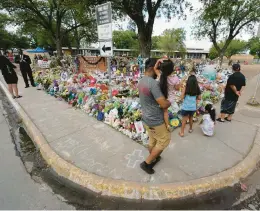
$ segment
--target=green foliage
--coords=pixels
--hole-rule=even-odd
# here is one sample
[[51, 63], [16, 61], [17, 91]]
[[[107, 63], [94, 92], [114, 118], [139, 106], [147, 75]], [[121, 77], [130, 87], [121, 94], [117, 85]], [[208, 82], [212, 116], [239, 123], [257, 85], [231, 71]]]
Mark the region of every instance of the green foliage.
[[260, 37], [254, 37], [250, 39], [248, 43], [249, 44], [250, 54], [251, 54], [258, 57], [259, 59], [260, 57]]
[[5, 50], [13, 48], [27, 48], [31, 45], [29, 45], [29, 41], [27, 37], [20, 35], [22, 34], [16, 33], [16, 34], [8, 32], [6, 29], [9, 24], [10, 24], [11, 20], [11, 19], [8, 15], [1, 13], [0, 14], [0, 49], [4, 49]]
[[[93, 27], [94, 18], [92, 1], [88, 0], [81, 1], [63, 0], [50, 0], [46, 1], [30, 0], [0, 0], [0, 8], [4, 9], [10, 13], [15, 21], [16, 25], [24, 26], [25, 24], [29, 24], [34, 25], [36, 29], [39, 28], [43, 31], [43, 28], [48, 36], [50, 36], [55, 43], [57, 48], [58, 54], [61, 55], [62, 41], [70, 38], [70, 33], [81, 27]], [[79, 36], [76, 36], [78, 42], [79, 40]]]
[[[120, 13], [121, 14], [126, 15], [136, 24], [138, 31], [138, 35], [140, 50], [143, 57], [150, 57], [150, 52], [152, 45], [152, 35], [155, 17], [156, 18], [163, 16], [169, 19], [173, 17], [185, 17], [183, 14], [185, 8], [190, 7], [186, 0], [122, 0], [124, 1], [118, 0], [111, 0], [112, 4], [112, 8], [114, 8], [116, 14]], [[94, 0], [93, 3], [108, 2], [105, 0]]]
[[215, 59], [219, 57], [219, 54], [214, 46], [213, 45], [210, 49], [209, 53], [209, 57], [211, 60]]
[[152, 49], [155, 50], [159, 49], [160, 47], [159, 48], [159, 43], [161, 36], [153, 36], [152, 39]]
[[[237, 54], [241, 53], [247, 49], [247, 42], [242, 40], [234, 39], [236, 40], [232, 40], [226, 50], [224, 56], [227, 56], [225, 57], [229, 58], [234, 55]], [[218, 52], [214, 46], [215, 45], [213, 45], [210, 50], [210, 51], [209, 55], [210, 59], [214, 59], [220, 56]], [[226, 44], [224, 43], [226, 42], [222, 41], [218, 43], [218, 47], [219, 45], [221, 48]]]
[[138, 38], [135, 32], [128, 30], [126, 31], [113, 31], [113, 37], [114, 47], [118, 49], [138, 49]]
[[[253, 30], [253, 24], [259, 21], [260, 15], [260, 4], [259, 0], [221, 0], [210, 0], [212, 1], [204, 0], [199, 0], [203, 5], [203, 9], [198, 12], [198, 16], [196, 19], [196, 23], [193, 29], [194, 34], [198, 39], [208, 37], [213, 43], [213, 44], [222, 59], [228, 47], [231, 42], [241, 31], [245, 30], [249, 31]], [[219, 45], [219, 40], [222, 40], [224, 44], [223, 46]]]
[[163, 51], [167, 52], [168, 56], [173, 56], [175, 53], [175, 51], [179, 51], [183, 56], [186, 51], [186, 47], [184, 42], [186, 38], [186, 33], [184, 29], [180, 28], [176, 29], [166, 29], [163, 33], [161, 37], [159, 39], [158, 45], [160, 49], [165, 50]]
[[247, 49], [247, 42], [242, 40], [234, 39], [236, 40], [232, 40], [227, 49], [225, 55], [228, 59], [229, 58], [233, 55], [237, 54], [242, 53]]

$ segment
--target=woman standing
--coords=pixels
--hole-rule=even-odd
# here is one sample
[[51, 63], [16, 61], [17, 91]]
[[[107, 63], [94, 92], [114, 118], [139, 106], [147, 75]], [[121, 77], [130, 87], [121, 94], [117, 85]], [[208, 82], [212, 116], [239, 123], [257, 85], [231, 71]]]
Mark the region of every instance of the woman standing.
[[17, 67], [11, 63], [5, 56], [1, 55], [0, 56], [0, 68], [2, 72], [2, 74], [5, 80], [8, 85], [8, 89], [11, 94], [12, 94], [13, 98], [21, 98], [21, 97], [18, 93], [18, 86], [17, 88], [18, 78], [16, 73], [13, 69]]

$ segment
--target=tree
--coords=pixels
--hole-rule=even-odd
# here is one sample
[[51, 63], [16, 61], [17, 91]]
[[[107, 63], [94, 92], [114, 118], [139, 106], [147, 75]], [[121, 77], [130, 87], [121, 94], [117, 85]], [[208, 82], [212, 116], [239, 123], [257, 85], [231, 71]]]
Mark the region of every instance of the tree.
[[114, 31], [113, 34], [113, 39], [114, 47], [118, 49], [136, 49], [138, 46], [138, 37], [135, 32], [127, 30], [128, 31]]
[[132, 20], [131, 19], [128, 23], [127, 28], [127, 30], [131, 31], [136, 32], [136, 25], [134, 21]]
[[[242, 40], [235, 39], [234, 41], [233, 39], [227, 48], [226, 53], [225, 51], [225, 55], [228, 59], [232, 58], [230, 57], [236, 54], [243, 53], [247, 48], [247, 42]], [[223, 44], [224, 46], [224, 43]]]
[[13, 43], [12, 48], [22, 49], [26, 49], [30, 47], [30, 43], [28, 37], [24, 36], [21, 36], [16, 33], [17, 34], [11, 34], [11, 38], [14, 44]]
[[[247, 49], [247, 42], [242, 40], [236, 39], [234, 40], [232, 40], [226, 50], [224, 56], [225, 56], [229, 59], [234, 55], [240, 53], [241, 53]], [[212, 59], [214, 59], [218, 57], [219, 56], [218, 52], [214, 46], [215, 45], [213, 45], [210, 50], [209, 57]], [[218, 43], [218, 47], [219, 45], [221, 48], [226, 44], [224, 43], [226, 42], [222, 41]]]
[[[190, 7], [190, 4], [187, 3], [186, 0], [111, 0], [113, 9], [129, 16], [132, 21], [136, 24], [138, 31], [138, 37], [141, 55], [145, 58], [150, 56], [150, 54], [152, 43], [152, 35], [154, 23], [155, 18], [163, 15], [170, 20], [172, 17], [181, 16], [183, 13], [185, 7]], [[102, 2], [106, 2], [105, 0]]]
[[5, 51], [13, 45], [14, 43], [11, 39], [10, 33], [6, 30], [6, 27], [8, 23], [9, 19], [9, 17], [5, 14], [0, 13], [0, 49], [3, 49]]
[[153, 36], [152, 39], [152, 45], [151, 49], [155, 49], [156, 50], [160, 48], [159, 45], [159, 41], [161, 38], [161, 36]]
[[36, 24], [29, 23], [25, 23], [20, 27], [18, 28], [17, 33], [18, 34], [22, 34], [26, 36], [30, 40], [30, 44], [31, 48], [35, 48], [39, 46], [45, 49], [50, 48], [54, 49], [56, 48], [56, 44], [54, 40], [53, 40], [49, 31], [40, 26]]
[[[243, 30], [247, 30], [249, 31], [253, 29], [253, 24], [259, 21], [260, 15], [260, 4], [259, 0], [200, 0], [203, 5], [203, 9], [199, 13], [199, 15], [196, 19], [196, 23], [193, 30], [195, 35], [198, 39], [203, 38], [206, 36], [210, 39], [217, 51], [220, 58], [220, 63], [222, 66], [223, 58], [227, 49], [233, 39]], [[219, 40], [223, 40], [223, 46], [219, 45]]]
[[177, 50], [178, 51], [179, 51], [181, 55], [185, 55], [184, 54], [186, 51], [186, 47], [184, 42], [186, 38], [186, 33], [184, 29], [180, 28], [176, 29], [166, 29], [163, 33], [159, 40], [158, 44], [160, 48], [161, 49], [165, 51], [168, 55], [169, 56], [173, 56]]
[[16, 48], [26, 48], [30, 47], [28, 38], [19, 34], [15, 34], [7, 31], [6, 29], [9, 24], [11, 20], [9, 16], [5, 14], [1, 13], [0, 14], [0, 49], [3, 49], [5, 52], [7, 49]]
[[248, 43], [249, 44], [250, 54], [254, 55], [258, 57], [259, 60], [260, 58], [260, 37], [254, 37], [250, 39]]
[[209, 51], [209, 58], [212, 60], [218, 58], [218, 56], [219, 56], [217, 51], [215, 47], [213, 46], [212, 46]]
[[83, 10], [86, 9], [81, 7], [76, 10], [74, 10], [70, 11], [70, 15], [65, 18], [69, 19], [65, 22], [70, 22], [71, 20], [72, 26], [76, 26], [75, 27], [71, 32], [71, 34], [72, 42], [75, 42], [77, 49], [77, 53], [79, 53], [79, 49], [82, 41], [84, 41], [86, 43], [93, 43], [97, 42], [97, 32], [96, 21], [94, 20], [88, 22], [82, 26], [78, 27], [76, 27], [85, 21], [85, 20], [89, 20], [93, 18], [90, 16], [95, 15], [90, 12], [87, 13]]
[[[40, 1], [36, 0], [0, 0], [0, 8], [5, 9], [12, 15], [14, 16], [17, 24], [22, 25], [25, 23], [30, 23], [43, 28], [47, 31], [55, 43], [56, 44], [57, 52], [59, 56], [62, 54], [62, 40], [72, 31], [82, 26], [90, 25], [88, 24], [93, 21], [93, 16], [91, 8], [90, 1], [85, 0], [85, 1], [58, 0], [44, 0]], [[72, 11], [77, 11], [76, 18], [81, 17], [76, 25], [72, 16]]]

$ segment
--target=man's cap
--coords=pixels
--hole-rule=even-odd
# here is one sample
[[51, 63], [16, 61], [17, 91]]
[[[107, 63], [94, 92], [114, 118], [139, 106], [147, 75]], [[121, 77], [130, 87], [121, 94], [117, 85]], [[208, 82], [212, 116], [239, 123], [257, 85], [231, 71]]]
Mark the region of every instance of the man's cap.
[[240, 68], [240, 64], [233, 64], [233, 67], [232, 65], [233, 70], [239, 70]]
[[157, 61], [158, 60], [154, 58], [150, 58], [146, 60], [145, 65], [145, 69], [147, 69], [151, 67], [154, 67]]

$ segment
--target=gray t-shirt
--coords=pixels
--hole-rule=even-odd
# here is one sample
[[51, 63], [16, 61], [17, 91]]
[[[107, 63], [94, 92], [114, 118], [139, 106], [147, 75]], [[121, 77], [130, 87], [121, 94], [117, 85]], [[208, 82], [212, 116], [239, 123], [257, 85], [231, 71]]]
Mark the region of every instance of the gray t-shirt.
[[155, 100], [163, 96], [159, 86], [159, 83], [151, 77], [147, 76], [144, 76], [139, 82], [138, 86], [139, 92], [139, 96], [141, 105], [143, 122], [148, 126], [153, 127], [161, 125], [164, 123], [164, 114], [163, 109], [159, 107], [159, 104]]

